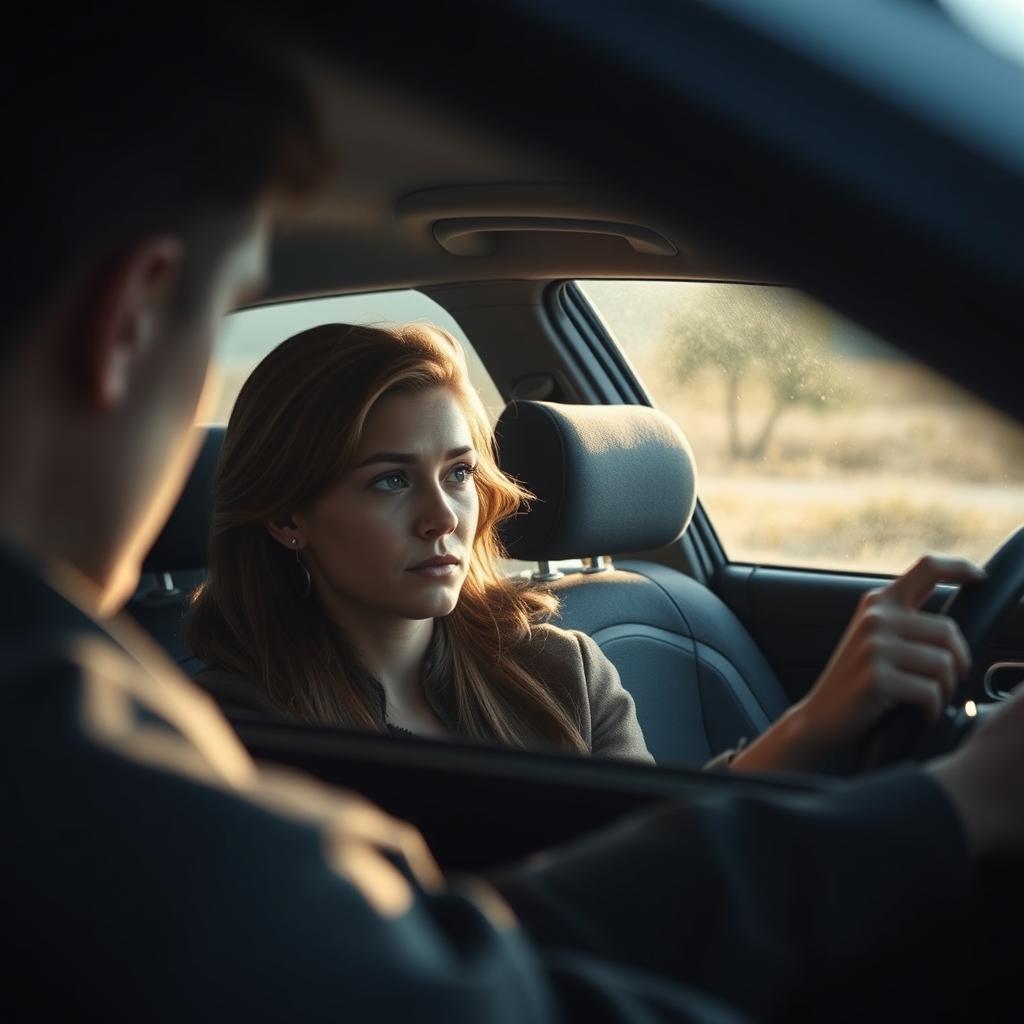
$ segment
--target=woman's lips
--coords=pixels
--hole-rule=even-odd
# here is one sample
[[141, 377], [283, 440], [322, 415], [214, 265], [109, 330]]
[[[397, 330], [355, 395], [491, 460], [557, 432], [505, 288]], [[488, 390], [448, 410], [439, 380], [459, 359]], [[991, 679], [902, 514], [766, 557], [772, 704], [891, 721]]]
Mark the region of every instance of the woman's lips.
[[459, 568], [459, 560], [452, 556], [439, 556], [427, 560], [412, 567], [408, 571], [430, 578], [442, 579], [456, 575]]
[[409, 571], [428, 578], [445, 578], [453, 576], [457, 574], [459, 567], [458, 562], [454, 563], [427, 564], [409, 570]]

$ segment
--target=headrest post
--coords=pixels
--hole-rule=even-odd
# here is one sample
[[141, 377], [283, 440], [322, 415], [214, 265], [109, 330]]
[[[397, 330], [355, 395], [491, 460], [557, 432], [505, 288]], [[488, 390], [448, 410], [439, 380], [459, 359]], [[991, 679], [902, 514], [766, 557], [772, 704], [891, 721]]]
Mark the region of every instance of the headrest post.
[[593, 574], [608, 571], [614, 568], [611, 556], [597, 555], [585, 559], [585, 563], [582, 574]]
[[561, 579], [564, 575], [559, 569], [553, 569], [549, 561], [542, 560], [538, 562], [538, 571], [533, 573], [531, 579], [535, 582], [549, 582]]

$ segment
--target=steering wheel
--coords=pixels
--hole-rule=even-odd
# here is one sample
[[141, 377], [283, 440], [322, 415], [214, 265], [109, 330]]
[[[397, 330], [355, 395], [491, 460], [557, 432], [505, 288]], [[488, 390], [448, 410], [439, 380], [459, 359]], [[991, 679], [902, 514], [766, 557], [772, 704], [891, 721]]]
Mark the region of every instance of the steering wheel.
[[965, 713], [964, 704], [970, 700], [980, 704], [991, 699], [984, 689], [980, 660], [993, 629], [1024, 595], [1024, 525], [1005, 539], [984, 567], [987, 577], [979, 583], [963, 586], [956, 592], [943, 611], [960, 626], [972, 656], [972, 671], [954, 694], [950, 704], [935, 723], [929, 724], [923, 711], [917, 707], [903, 706], [886, 713], [869, 733], [861, 747], [860, 770], [873, 770], [895, 762], [912, 758], [920, 760], [953, 749], [974, 723], [974, 717]]

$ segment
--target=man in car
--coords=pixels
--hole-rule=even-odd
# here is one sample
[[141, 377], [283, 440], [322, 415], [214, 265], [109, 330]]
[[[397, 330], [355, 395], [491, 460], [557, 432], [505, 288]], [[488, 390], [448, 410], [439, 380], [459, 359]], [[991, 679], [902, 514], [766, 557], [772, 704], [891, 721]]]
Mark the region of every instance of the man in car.
[[[190, 426], [202, 413], [211, 343], [221, 317], [261, 286], [271, 215], [310, 188], [327, 165], [302, 87], [273, 62], [215, 32], [164, 19], [157, 34], [144, 38], [103, 14], [55, 25], [6, 65], [10, 152], [0, 446], [3, 787], [2, 881], [8, 998], [34, 1018], [81, 1016], [154, 1020], [726, 1020], [781, 1016], [813, 1011], [906, 941], [923, 944], [898, 967], [921, 979], [943, 946], [968, 899], [972, 861], [1024, 851], [1024, 701], [1016, 700], [949, 759], [859, 784], [795, 797], [722, 784], [495, 878], [445, 881], [416, 831], [349, 793], [252, 762], [219, 712], [150, 643], [113, 615], [134, 589], [142, 559], [172, 507], [194, 455]], [[43, 106], [32, 97], [42, 67], [58, 92]], [[941, 564], [923, 563], [922, 578], [941, 574]]]

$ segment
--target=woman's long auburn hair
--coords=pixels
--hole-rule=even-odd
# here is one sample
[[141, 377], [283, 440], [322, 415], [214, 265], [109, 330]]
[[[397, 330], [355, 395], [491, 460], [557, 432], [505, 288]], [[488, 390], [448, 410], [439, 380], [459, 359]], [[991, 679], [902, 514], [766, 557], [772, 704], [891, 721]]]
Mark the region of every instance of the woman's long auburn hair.
[[570, 707], [528, 669], [523, 654], [533, 625], [551, 615], [558, 605], [553, 596], [502, 574], [498, 562], [504, 553], [497, 535], [498, 523], [519, 511], [529, 495], [498, 468], [493, 435], [485, 409], [467, 377], [464, 354], [452, 335], [433, 325], [406, 325], [389, 328], [330, 324], [296, 334], [271, 352], [244, 383], [231, 415], [215, 476], [208, 580], [194, 594], [185, 625], [187, 645], [205, 662], [251, 681], [278, 711], [309, 721], [382, 729], [381, 712], [349, 645], [322, 609], [314, 593], [301, 597], [294, 586], [295, 556], [272, 538], [264, 524], [308, 507], [331, 488], [350, 465], [371, 410], [386, 393], [448, 387], [460, 400], [478, 457], [473, 479], [479, 495], [479, 518], [469, 569], [456, 607], [445, 619], [448, 638], [445, 671], [458, 734], [520, 747], [551, 747], [587, 753], [579, 724], [579, 709]]

